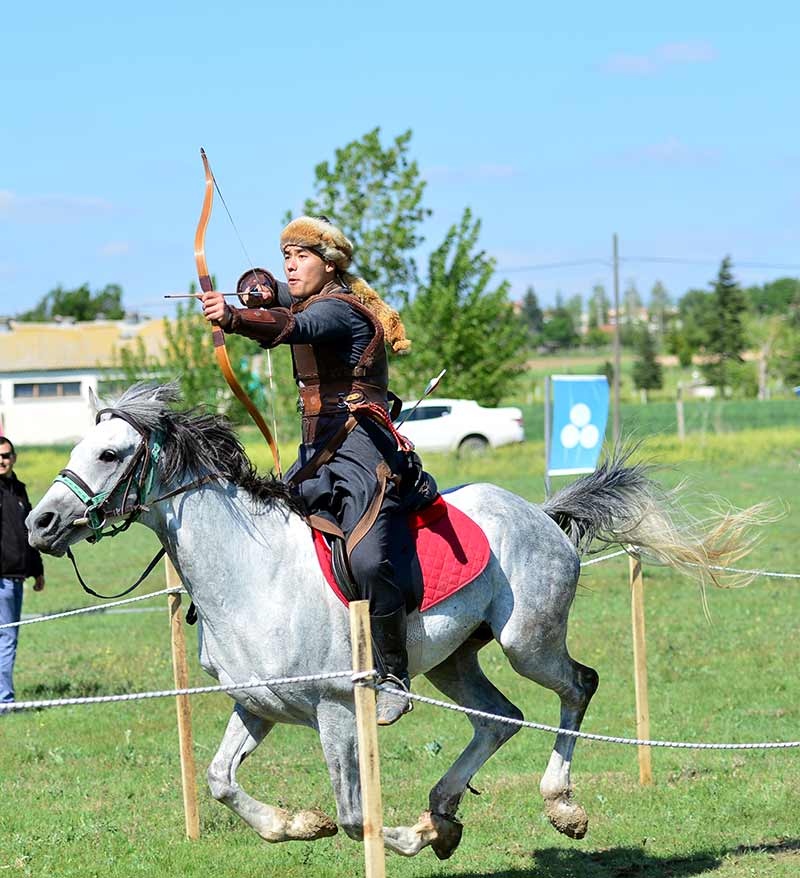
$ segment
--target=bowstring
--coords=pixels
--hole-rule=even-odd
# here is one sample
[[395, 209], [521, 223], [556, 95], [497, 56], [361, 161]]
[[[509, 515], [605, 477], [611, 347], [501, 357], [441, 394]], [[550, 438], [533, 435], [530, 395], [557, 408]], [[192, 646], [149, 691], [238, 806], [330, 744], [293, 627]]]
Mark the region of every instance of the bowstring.
[[[248, 264], [254, 281], [258, 283], [255, 267], [225, 200], [212, 169], [211, 176], [215, 189], [226, 213]], [[267, 347], [267, 364], [270, 392], [270, 403], [273, 431], [278, 457], [277, 465], [280, 471], [280, 456], [275, 403], [275, 387], [273, 381], [273, 373], [271, 351]]]

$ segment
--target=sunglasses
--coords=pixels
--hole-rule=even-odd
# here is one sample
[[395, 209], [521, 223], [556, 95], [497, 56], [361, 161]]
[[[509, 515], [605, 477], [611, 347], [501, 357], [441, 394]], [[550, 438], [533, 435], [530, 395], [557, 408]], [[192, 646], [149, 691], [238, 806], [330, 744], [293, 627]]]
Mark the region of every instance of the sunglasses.
[[4, 460], [8, 460], [12, 458], [14, 456], [12, 452], [9, 452], [5, 453], [0, 453], [0, 459]]

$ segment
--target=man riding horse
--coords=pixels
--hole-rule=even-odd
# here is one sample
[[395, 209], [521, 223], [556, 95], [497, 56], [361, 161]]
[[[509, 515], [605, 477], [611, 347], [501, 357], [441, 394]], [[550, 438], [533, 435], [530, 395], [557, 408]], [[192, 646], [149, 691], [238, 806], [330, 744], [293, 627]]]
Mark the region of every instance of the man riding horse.
[[204, 316], [227, 332], [254, 339], [265, 348], [290, 344], [302, 418], [302, 437], [297, 460], [285, 477], [304, 502], [312, 521], [324, 531], [342, 533], [351, 577], [360, 598], [369, 600], [376, 664], [387, 687], [379, 690], [377, 705], [378, 724], [390, 725], [411, 709], [406, 646], [406, 611], [415, 605], [413, 545], [408, 523], [409, 513], [430, 503], [437, 495], [436, 485], [409, 444], [394, 428], [391, 421], [399, 409], [399, 400], [388, 390], [387, 342], [397, 354], [411, 347], [399, 316], [360, 278], [347, 272], [352, 260], [353, 244], [325, 217], [299, 217], [288, 224], [280, 238], [287, 283], [279, 282], [264, 268], [245, 271], [236, 287], [244, 308], [229, 307], [221, 294], [213, 291], [203, 295]]

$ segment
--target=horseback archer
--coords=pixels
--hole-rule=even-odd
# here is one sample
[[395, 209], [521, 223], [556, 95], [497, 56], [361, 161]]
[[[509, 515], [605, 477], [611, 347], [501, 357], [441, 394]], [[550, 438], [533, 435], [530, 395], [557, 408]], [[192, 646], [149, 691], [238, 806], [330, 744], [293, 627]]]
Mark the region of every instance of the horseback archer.
[[264, 268], [246, 270], [236, 285], [243, 308], [229, 306], [220, 292], [209, 291], [202, 296], [204, 317], [224, 330], [256, 340], [264, 348], [290, 344], [302, 418], [302, 436], [297, 459], [285, 478], [303, 501], [315, 527], [343, 536], [354, 593], [348, 596], [369, 601], [377, 668], [387, 687], [379, 690], [377, 705], [378, 724], [389, 726], [412, 707], [405, 694], [409, 684], [406, 644], [406, 612], [414, 607], [421, 586], [415, 573], [413, 544], [407, 520], [408, 514], [432, 502], [437, 495], [436, 483], [424, 470], [411, 444], [393, 428], [400, 401], [388, 389], [387, 343], [395, 353], [405, 353], [411, 346], [400, 318], [363, 279], [348, 272], [354, 248], [344, 234], [325, 217], [300, 217], [287, 224], [280, 237], [286, 283], [280, 282]]

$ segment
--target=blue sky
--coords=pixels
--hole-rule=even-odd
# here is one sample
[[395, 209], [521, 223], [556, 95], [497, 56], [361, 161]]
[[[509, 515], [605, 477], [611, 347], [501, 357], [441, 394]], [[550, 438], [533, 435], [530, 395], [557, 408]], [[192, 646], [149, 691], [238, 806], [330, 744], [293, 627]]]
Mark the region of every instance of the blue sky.
[[[498, 277], [511, 280], [516, 298], [532, 283], [544, 304], [611, 281], [610, 268], [601, 263], [559, 268], [526, 268], [556, 262], [610, 259], [612, 232], [620, 235], [621, 284], [633, 277], [645, 297], [658, 277], [675, 297], [708, 281], [727, 252], [745, 284], [800, 272], [800, 124], [796, 43], [800, 14], [796, 4], [767, 2], [748, 7], [717, 3], [617, 4], [506, 4], [341, 2], [196, 4], [142, 3], [14, 4], [4, 11], [0, 140], [0, 315], [28, 308], [54, 286], [122, 284], [127, 305], [155, 315], [169, 310], [161, 294], [185, 289], [194, 276], [193, 237], [204, 190], [199, 148], [204, 145], [247, 249], [256, 263], [279, 268], [277, 241], [284, 210], [297, 210], [311, 189], [314, 165], [376, 125], [387, 139], [413, 128], [412, 150], [427, 180], [426, 203], [435, 213], [426, 226], [421, 261], [468, 205], [483, 220], [482, 245], [498, 261]], [[229, 289], [247, 261], [219, 204], [207, 236], [207, 259], [222, 288]], [[693, 260], [700, 264], [659, 264], [634, 261], [651, 256]], [[748, 267], [755, 261], [789, 268]]]

